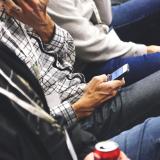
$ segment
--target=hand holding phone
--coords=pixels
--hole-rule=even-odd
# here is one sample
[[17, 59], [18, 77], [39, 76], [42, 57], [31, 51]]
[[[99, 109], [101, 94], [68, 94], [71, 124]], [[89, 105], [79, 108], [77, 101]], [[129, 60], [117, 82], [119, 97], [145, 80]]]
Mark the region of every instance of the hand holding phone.
[[129, 66], [130, 65], [126, 64], [124, 65], [115, 71], [111, 74], [108, 75], [108, 81], [117, 80], [119, 80], [123, 78], [129, 71]]

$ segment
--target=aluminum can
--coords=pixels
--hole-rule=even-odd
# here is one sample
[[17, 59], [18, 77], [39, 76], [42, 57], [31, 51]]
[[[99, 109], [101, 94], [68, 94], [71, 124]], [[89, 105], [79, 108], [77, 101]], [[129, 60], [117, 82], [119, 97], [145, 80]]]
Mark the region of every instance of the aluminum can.
[[100, 142], [95, 145], [94, 154], [94, 160], [118, 160], [119, 158], [120, 152], [119, 145], [116, 143], [110, 140], [106, 141]]

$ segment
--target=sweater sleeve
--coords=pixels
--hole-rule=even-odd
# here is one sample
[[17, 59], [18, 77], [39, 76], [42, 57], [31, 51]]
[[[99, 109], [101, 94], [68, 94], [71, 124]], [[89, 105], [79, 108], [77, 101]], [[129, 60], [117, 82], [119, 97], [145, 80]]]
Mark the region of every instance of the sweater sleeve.
[[[92, 17], [87, 17], [87, 15], [82, 14], [80, 9], [83, 7], [82, 9], [85, 9], [85, 6], [83, 4], [80, 8], [76, 2], [77, 1], [62, 0], [60, 1], [50, 1], [49, 5], [48, 10], [49, 13], [56, 22], [62, 27], [69, 31], [72, 36], [73, 36], [76, 47], [76, 53], [79, 58], [85, 61], [105, 61], [115, 57], [122, 56], [133, 56], [140, 55], [146, 53], [146, 46], [129, 42], [125, 42], [121, 41], [113, 29], [109, 32], [107, 33], [102, 30], [98, 25], [94, 25], [89, 19]], [[90, 7], [89, 4], [88, 7]]]

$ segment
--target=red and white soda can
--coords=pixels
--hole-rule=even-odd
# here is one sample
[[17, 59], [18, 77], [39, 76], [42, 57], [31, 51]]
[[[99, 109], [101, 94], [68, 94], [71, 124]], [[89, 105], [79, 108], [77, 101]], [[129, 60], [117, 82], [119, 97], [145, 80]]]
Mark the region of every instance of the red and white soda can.
[[100, 142], [95, 145], [94, 154], [94, 160], [118, 160], [119, 158], [120, 152], [119, 145], [116, 143], [110, 140], [106, 141]]

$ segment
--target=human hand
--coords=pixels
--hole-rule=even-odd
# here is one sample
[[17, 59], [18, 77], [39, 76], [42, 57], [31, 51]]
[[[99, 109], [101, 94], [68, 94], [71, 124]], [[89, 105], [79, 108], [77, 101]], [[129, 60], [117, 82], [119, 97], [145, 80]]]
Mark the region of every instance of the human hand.
[[3, 8], [3, 4], [2, 0], [0, 2], [0, 10], [4, 9]]
[[3, 4], [3, 7], [8, 14], [13, 17], [14, 17], [25, 24], [28, 25], [33, 28], [36, 33], [41, 37], [44, 42], [48, 42], [48, 41], [51, 37], [54, 30], [54, 23], [48, 15], [46, 9], [46, 5], [47, 7], [48, 0], [32, 0], [28, 1], [26, 0], [1, 0], [1, 7]]
[[85, 160], [94, 160], [94, 156], [93, 152], [89, 153], [84, 159]]
[[119, 89], [125, 84], [124, 80], [120, 80], [108, 81], [107, 83], [107, 76], [105, 75], [99, 75], [101, 76], [96, 76], [90, 81], [86, 87], [86, 88], [83, 95], [82, 96], [77, 102], [72, 105], [72, 106], [76, 113], [78, 118], [81, 118], [86, 117], [92, 114], [93, 110], [101, 104], [106, 101], [110, 99], [116, 95], [118, 90]]
[[151, 46], [147, 46], [147, 53], [151, 53], [160, 52], [160, 46], [154, 45], [149, 45]]
[[[130, 160], [121, 150], [119, 160]], [[94, 155], [92, 151], [91, 153], [87, 155], [84, 159], [85, 160], [94, 160]]]
[[121, 150], [119, 160], [130, 160]]

